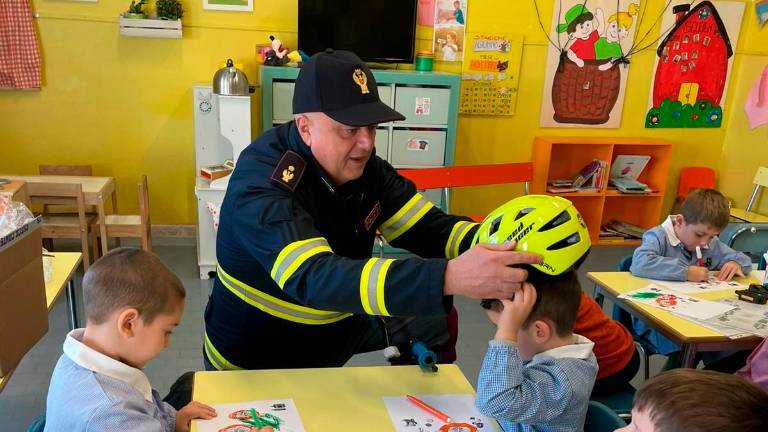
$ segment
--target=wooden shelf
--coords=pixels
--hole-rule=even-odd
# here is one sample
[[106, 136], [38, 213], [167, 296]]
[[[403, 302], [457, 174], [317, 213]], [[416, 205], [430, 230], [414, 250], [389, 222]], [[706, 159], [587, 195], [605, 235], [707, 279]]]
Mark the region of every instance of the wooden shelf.
[[[533, 180], [530, 185], [531, 193], [561, 196], [572, 201], [583, 217], [591, 236], [592, 243], [598, 245], [610, 245], [633, 246], [641, 244], [641, 240], [620, 241], [600, 240], [598, 236], [601, 226], [612, 220], [618, 220], [648, 229], [660, 223], [663, 204], [671, 161], [672, 143], [668, 141], [646, 138], [614, 137], [555, 137], [549, 136], [534, 138], [532, 161], [534, 166]], [[606, 173], [610, 173], [612, 163], [618, 155], [647, 155], [652, 157], [637, 180], [646, 184], [655, 192], [647, 194], [624, 194], [612, 187], [599, 192], [575, 192], [555, 194], [546, 191], [548, 179], [572, 178], [581, 168], [594, 159], [607, 161]]]
[[121, 15], [119, 19], [120, 32], [121, 36], [134, 37], [163, 38], [182, 38], [182, 24], [181, 19], [175, 20], [149, 19], [134, 19], [126, 18]]
[[660, 192], [653, 192], [646, 194], [631, 194], [623, 193], [615, 189], [608, 189], [604, 192], [606, 197], [634, 197], [632, 198], [639, 197], [656, 197], [663, 196]]
[[616, 240], [603, 240], [599, 239], [595, 244], [603, 246], [638, 246], [641, 244], [641, 240], [622, 240], [624, 241]]

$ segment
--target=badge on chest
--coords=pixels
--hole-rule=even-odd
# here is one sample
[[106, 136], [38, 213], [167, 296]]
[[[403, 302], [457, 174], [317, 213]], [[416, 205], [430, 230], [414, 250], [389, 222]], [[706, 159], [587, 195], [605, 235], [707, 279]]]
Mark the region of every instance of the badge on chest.
[[377, 201], [373, 207], [364, 220], [364, 226], [366, 231], [370, 231], [371, 228], [377, 219], [381, 212], [381, 207], [380, 202]]

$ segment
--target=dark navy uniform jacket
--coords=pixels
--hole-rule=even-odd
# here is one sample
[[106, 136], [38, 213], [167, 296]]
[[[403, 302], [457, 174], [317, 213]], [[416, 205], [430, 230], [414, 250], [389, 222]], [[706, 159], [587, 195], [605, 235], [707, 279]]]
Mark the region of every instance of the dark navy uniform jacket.
[[[360, 177], [335, 188], [300, 137], [293, 121], [266, 132], [242, 152], [233, 173], [222, 205], [217, 241], [217, 276], [205, 315], [206, 322], [205, 355], [217, 369], [341, 366], [348, 358], [340, 354], [365, 338], [369, 316], [409, 316], [444, 315], [450, 307], [452, 299], [442, 295], [446, 262], [469, 247], [478, 225], [463, 218], [445, 214], [420, 195], [411, 181], [400, 176], [390, 164], [373, 154]], [[371, 253], [377, 228], [392, 246], [406, 249], [419, 256], [405, 259], [372, 258]]]

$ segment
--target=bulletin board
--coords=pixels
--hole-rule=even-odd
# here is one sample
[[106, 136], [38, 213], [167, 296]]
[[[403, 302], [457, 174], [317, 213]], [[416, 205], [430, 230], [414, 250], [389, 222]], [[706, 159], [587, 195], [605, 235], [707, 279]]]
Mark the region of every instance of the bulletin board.
[[519, 79], [519, 73], [522, 55], [523, 35], [492, 33], [468, 33], [466, 39], [466, 48], [462, 68], [461, 92], [459, 110], [463, 114], [488, 115], [513, 115], [515, 111]]

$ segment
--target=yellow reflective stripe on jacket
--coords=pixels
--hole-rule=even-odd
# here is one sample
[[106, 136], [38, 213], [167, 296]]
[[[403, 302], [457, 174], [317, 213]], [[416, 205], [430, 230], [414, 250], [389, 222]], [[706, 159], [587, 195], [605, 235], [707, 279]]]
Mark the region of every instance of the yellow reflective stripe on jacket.
[[466, 221], [459, 221], [454, 225], [446, 243], [445, 254], [446, 258], [451, 259], [458, 256], [460, 252], [460, 245], [466, 235], [470, 230], [470, 229], [479, 224]]
[[379, 230], [387, 241], [391, 242], [404, 233], [420, 220], [429, 209], [433, 207], [433, 204], [418, 193], [416, 193], [402, 208], [380, 226]]
[[274, 263], [271, 272], [271, 276], [282, 290], [286, 282], [300, 266], [312, 256], [322, 253], [332, 253], [330, 246], [325, 238], [319, 237], [294, 242], [290, 243], [282, 249]]
[[226, 360], [218, 351], [213, 345], [205, 332], [204, 337], [204, 350], [207, 358], [212, 365], [218, 370], [240, 370], [243, 369]]
[[361, 303], [366, 313], [370, 315], [376, 315], [389, 316], [385, 303], [385, 290], [386, 274], [394, 259], [373, 258], [368, 260], [363, 269], [360, 280], [360, 293]]
[[319, 310], [291, 303], [275, 297], [258, 290], [230, 276], [219, 266], [217, 266], [217, 274], [220, 281], [227, 289], [247, 303], [273, 316], [290, 321], [299, 323], [315, 325], [329, 324], [346, 318], [352, 315], [351, 313], [344, 313], [340, 312]]

